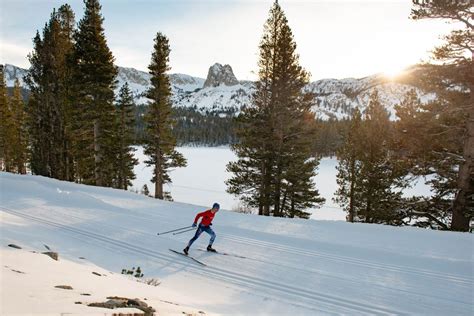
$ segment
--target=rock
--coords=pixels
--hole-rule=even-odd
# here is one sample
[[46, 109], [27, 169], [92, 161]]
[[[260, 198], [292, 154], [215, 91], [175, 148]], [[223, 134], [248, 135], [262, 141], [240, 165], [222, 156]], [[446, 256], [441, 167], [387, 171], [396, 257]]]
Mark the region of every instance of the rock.
[[87, 306], [95, 307], [99, 307], [111, 309], [128, 307], [127, 306], [127, 300], [115, 299], [109, 299], [108, 301], [101, 303], [92, 303]]
[[18, 249], [23, 249], [21, 247], [14, 244], [10, 244], [7, 246], [13, 248]]
[[57, 261], [59, 260], [59, 256], [57, 252], [44, 252], [41, 254], [44, 254], [48, 256]]
[[87, 296], [91, 296], [91, 294], [87, 293], [82, 293], [79, 295]]
[[139, 299], [133, 299], [123, 297], [114, 296], [110, 297], [107, 297], [108, 301], [101, 303], [92, 303], [87, 306], [98, 307], [109, 308], [109, 309], [125, 307], [130, 307], [139, 309], [143, 311], [145, 316], [150, 315], [154, 315], [155, 309]]
[[92, 272], [92, 274], [99, 276], [103, 276], [101, 274], [96, 272]]
[[57, 288], [70, 290], [74, 290], [73, 289], [71, 286], [67, 285], [58, 285], [54, 287]]
[[233, 86], [239, 84], [239, 83], [232, 70], [231, 66], [227, 64], [223, 66], [222, 64], [217, 63], [212, 66], [209, 69], [207, 78], [204, 84], [204, 88], [209, 87], [216, 87], [222, 84], [229, 86]]

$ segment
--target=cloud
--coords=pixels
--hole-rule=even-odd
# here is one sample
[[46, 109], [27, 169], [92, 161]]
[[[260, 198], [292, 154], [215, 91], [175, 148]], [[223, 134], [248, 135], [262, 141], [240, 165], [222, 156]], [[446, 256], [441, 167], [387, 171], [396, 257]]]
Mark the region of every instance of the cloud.
[[19, 44], [12, 42], [8, 42], [4, 40], [0, 40], [0, 63], [4, 64], [6, 63], [13, 64], [20, 67], [27, 68], [29, 67], [29, 62], [26, 56], [32, 51], [32, 47]]

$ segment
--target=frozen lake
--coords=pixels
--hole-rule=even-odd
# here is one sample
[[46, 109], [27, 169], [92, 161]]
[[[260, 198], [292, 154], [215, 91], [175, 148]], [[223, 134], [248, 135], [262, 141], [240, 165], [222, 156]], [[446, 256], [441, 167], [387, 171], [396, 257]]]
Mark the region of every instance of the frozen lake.
[[[225, 171], [227, 163], [236, 160], [236, 155], [227, 147], [178, 147], [177, 150], [184, 155], [188, 163], [187, 167], [174, 169], [170, 174], [173, 183], [165, 186], [165, 190], [171, 192], [174, 201], [183, 202], [191, 204], [200, 205], [204, 208], [211, 206], [213, 202], [219, 202], [223, 209], [232, 210], [238, 208], [239, 200], [226, 192], [226, 186], [225, 182], [232, 175]], [[319, 209], [313, 210], [311, 218], [321, 220], [345, 220], [346, 215], [337, 204], [332, 201], [333, 195], [337, 189], [336, 176], [337, 158], [322, 158], [315, 179], [316, 186], [321, 194], [326, 200], [325, 204]], [[134, 169], [137, 178], [133, 182], [133, 189], [141, 190], [144, 184], [148, 186], [150, 193], [154, 192], [154, 185], [151, 181], [153, 171], [143, 163], [147, 156], [144, 156], [142, 147], [137, 147], [135, 154], [140, 163]], [[413, 189], [407, 190], [407, 194], [421, 193], [426, 195], [429, 191], [425, 184], [419, 183]]]

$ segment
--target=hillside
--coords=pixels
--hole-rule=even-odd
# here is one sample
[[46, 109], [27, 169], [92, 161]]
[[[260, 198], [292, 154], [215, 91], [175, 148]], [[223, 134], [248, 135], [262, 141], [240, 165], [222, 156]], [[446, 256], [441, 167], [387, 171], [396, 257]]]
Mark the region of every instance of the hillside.
[[[371, 93], [375, 88], [379, 93], [380, 97], [393, 119], [395, 118], [394, 106], [403, 100], [407, 91], [417, 87], [391, 79], [379, 74], [367, 77], [358, 79], [353, 78], [343, 79], [323, 79], [312, 82], [307, 86], [307, 90], [313, 92], [315, 96], [313, 111], [317, 117], [326, 120], [332, 118], [340, 119], [349, 117], [356, 106], [364, 111]], [[214, 113], [220, 115], [232, 115], [240, 110], [242, 106], [250, 104], [250, 98], [254, 88], [254, 83], [249, 81], [238, 81], [234, 74], [230, 65], [223, 65], [216, 63], [210, 67], [206, 79], [182, 74], [170, 74], [173, 94], [173, 106], [180, 107], [194, 108], [203, 113]], [[150, 77], [148, 73], [131, 68], [119, 67], [117, 91], [125, 82], [129, 84], [135, 96], [137, 104], [146, 104], [147, 100], [143, 95], [149, 85]], [[7, 86], [13, 86], [14, 79], [19, 78], [21, 79], [28, 71], [6, 63], [5, 68]], [[417, 89], [419, 96], [425, 101], [434, 98]], [[417, 68], [412, 68], [405, 71], [404, 76], [410, 76], [416, 73]]]
[[[271, 218], [240, 214], [221, 210], [216, 216], [213, 227], [217, 234], [215, 248], [231, 255], [212, 254], [201, 251], [207, 244], [208, 236], [203, 236], [192, 246], [191, 255], [208, 265], [203, 267], [185, 257], [169, 252], [169, 248], [181, 250], [193, 232], [156, 236], [157, 232], [190, 225], [196, 212], [207, 207], [161, 201], [124, 191], [76, 184], [35, 176], [25, 176], [0, 173], [0, 210], [2, 269], [0, 314], [49, 312], [54, 313], [83, 313], [90, 308], [90, 313], [97, 313], [97, 309], [83, 305], [106, 296], [131, 296], [144, 300], [161, 315], [178, 314], [184, 312], [195, 314], [286, 315], [372, 314], [425, 315], [471, 315], [473, 308], [473, 235], [460, 233], [340, 222]], [[119, 272], [139, 265], [146, 277], [158, 279], [161, 283], [156, 287], [140, 285], [128, 288]], [[59, 289], [50, 289], [53, 281], [38, 277], [38, 267], [46, 269], [43, 274], [54, 274], [54, 282], [66, 282], [75, 289], [66, 293]], [[27, 251], [45, 251], [45, 245], [60, 254], [60, 261], [47, 264], [44, 257], [35, 257]], [[83, 279], [69, 276], [79, 270], [88, 275], [94, 271], [107, 276]], [[6, 250], [11, 243], [22, 246], [23, 250]], [[91, 293], [91, 298], [80, 293]]]

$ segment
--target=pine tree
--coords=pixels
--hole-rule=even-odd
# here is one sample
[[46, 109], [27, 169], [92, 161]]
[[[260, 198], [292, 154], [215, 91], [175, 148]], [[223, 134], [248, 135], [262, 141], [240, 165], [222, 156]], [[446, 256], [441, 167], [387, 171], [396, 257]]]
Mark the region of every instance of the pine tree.
[[404, 216], [399, 214], [400, 204], [403, 203], [401, 190], [408, 185], [406, 177], [407, 173], [406, 169], [393, 153], [393, 142], [392, 138], [393, 132], [389, 119], [389, 115], [381, 103], [378, 96], [377, 90], [374, 90], [370, 97], [369, 103], [365, 113], [364, 120], [361, 130], [360, 157], [360, 180], [355, 182], [359, 183], [360, 193], [358, 202], [360, 209], [356, 210], [359, 217], [366, 222], [371, 223], [384, 223], [398, 225], [404, 224], [401, 220]]
[[22, 174], [26, 174], [28, 135], [26, 129], [26, 117], [24, 101], [21, 92], [20, 82], [17, 78], [14, 85], [13, 94], [9, 101], [13, 119], [12, 152], [12, 162], [15, 167], [15, 172]]
[[74, 96], [73, 93], [73, 60], [74, 46], [75, 16], [70, 5], [66, 4], [59, 7], [57, 16], [60, 26], [60, 30], [59, 51], [63, 53], [62, 56], [59, 77], [61, 85], [59, 95], [61, 102], [61, 114], [59, 128], [60, 126], [61, 136], [59, 140], [62, 143], [60, 156], [61, 166], [59, 178], [70, 181], [75, 181], [74, 160], [72, 146], [72, 128]]
[[116, 159], [114, 164], [116, 164], [115, 169], [116, 174], [114, 184], [116, 188], [127, 190], [128, 186], [132, 185], [131, 180], [135, 179], [135, 175], [133, 171], [134, 166], [138, 164], [138, 159], [134, 158], [133, 152], [136, 150], [132, 147], [134, 140], [134, 130], [135, 120], [134, 113], [135, 105], [132, 93], [127, 83], [125, 83], [120, 89], [118, 102], [116, 103], [118, 122], [117, 126], [118, 128], [116, 135], [116, 142], [115, 142], [117, 153]]
[[101, 14], [101, 6], [98, 0], [84, 0], [85, 6], [85, 13], [78, 25], [78, 29], [75, 34], [74, 61], [73, 73], [75, 106], [73, 110], [74, 115], [73, 128], [74, 155], [76, 163], [78, 181], [99, 186], [106, 185], [111, 185], [113, 174], [110, 169], [110, 162], [114, 159], [113, 152], [108, 151], [112, 145], [110, 142], [113, 136], [116, 112], [114, 106], [114, 90], [116, 83], [117, 68], [114, 64], [114, 58], [107, 45], [103, 27], [103, 18]]
[[311, 155], [311, 139], [315, 136], [314, 117], [310, 111], [312, 105], [313, 95], [302, 90], [309, 81], [309, 75], [299, 64], [299, 58], [296, 52], [296, 44], [284, 13], [276, 1], [270, 11], [270, 15], [264, 26], [264, 33], [260, 44], [259, 79], [256, 83], [256, 90], [252, 97], [253, 102], [252, 106], [244, 108], [238, 120], [239, 127], [237, 131], [239, 142], [233, 148], [239, 158], [238, 161], [230, 163], [226, 169], [235, 174], [228, 182], [228, 192], [240, 196], [241, 200], [250, 206], [258, 208], [260, 215], [286, 216], [290, 217], [297, 216], [308, 218], [308, 213], [303, 210], [323, 202], [311, 179], [315, 174], [314, 169], [318, 164], [318, 160]]
[[25, 81], [31, 93], [28, 104], [28, 128], [30, 136], [31, 166], [32, 173], [35, 174], [49, 177], [53, 177], [55, 168], [53, 160], [54, 153], [57, 148], [52, 142], [56, 135], [52, 136], [54, 129], [53, 125], [54, 117], [53, 103], [56, 99], [53, 91], [58, 78], [54, 78], [54, 57], [50, 49], [54, 45], [52, 32], [55, 17], [53, 12], [50, 21], [45, 26], [42, 33], [42, 38], [38, 30], [33, 40], [33, 52], [28, 55], [31, 66], [27, 75]]
[[145, 117], [147, 135], [145, 149], [144, 153], [150, 157], [146, 162], [148, 166], [153, 166], [153, 177], [152, 182], [155, 183], [155, 198], [160, 199], [164, 199], [167, 195], [163, 190], [163, 184], [171, 182], [168, 172], [171, 168], [182, 167], [186, 166], [186, 160], [180, 153], [175, 150], [176, 140], [172, 134], [173, 122], [171, 118], [171, 88], [169, 78], [166, 72], [170, 70], [169, 63], [169, 56], [170, 50], [168, 38], [159, 31], [155, 38], [154, 50], [152, 54], [151, 62], [148, 68], [151, 76], [151, 87], [147, 92], [147, 96], [151, 101], [148, 106], [148, 110]]
[[362, 117], [358, 108], [356, 108], [353, 113], [351, 119], [351, 124], [347, 133], [344, 137], [344, 144], [337, 152], [338, 163], [337, 170], [337, 183], [339, 187], [335, 194], [334, 201], [344, 208], [347, 213], [347, 221], [352, 222], [357, 218], [357, 212], [360, 208], [360, 202], [361, 160], [360, 144], [363, 142], [361, 135]]
[[270, 206], [271, 178], [270, 169], [273, 161], [271, 153], [268, 148], [267, 141], [269, 136], [264, 126], [265, 121], [263, 111], [255, 107], [243, 108], [242, 112], [236, 120], [238, 142], [231, 147], [239, 158], [236, 162], [230, 162], [227, 166], [227, 171], [235, 174], [226, 183], [228, 187], [227, 192], [238, 196], [243, 203], [251, 207], [258, 208], [258, 215], [270, 216]]
[[[459, 155], [459, 159], [451, 165], [451, 170], [457, 170], [455, 196], [451, 206], [446, 211], [452, 212], [451, 230], [468, 231], [470, 222], [474, 215], [474, 93], [474, 70], [473, 51], [474, 27], [472, 21], [472, 1], [468, 0], [450, 1], [435, 0], [431, 1], [413, 1], [413, 6], [411, 18], [416, 19], [444, 19], [464, 27], [453, 30], [449, 35], [444, 37], [445, 43], [434, 49], [433, 58], [438, 64], [428, 65], [428, 75], [420, 80], [425, 90], [436, 93], [439, 103], [431, 108], [434, 120], [429, 122], [433, 130], [458, 130], [461, 143], [461, 149], [459, 153], [446, 150], [442, 151], [442, 156], [436, 161], [432, 161], [432, 165], [437, 165], [445, 159]], [[460, 116], [461, 122], [455, 125], [451, 125]], [[449, 125], [444, 125], [447, 121]]]
[[5, 81], [4, 70], [4, 66], [0, 64], [0, 121], [2, 122], [0, 125], [0, 154], [1, 166], [0, 170], [3, 171], [12, 172], [14, 163], [14, 160], [12, 152], [12, 146], [13, 142], [12, 138], [14, 134], [14, 124], [12, 111], [9, 104], [7, 94], [7, 90]]
[[[444, 229], [449, 229], [449, 222], [451, 218], [450, 208], [452, 204], [452, 198], [457, 192], [457, 170], [462, 152], [462, 139], [459, 128], [451, 128], [462, 124], [462, 115], [447, 115], [438, 116], [439, 109], [445, 106], [438, 100], [422, 104], [415, 91], [411, 89], [400, 104], [395, 107], [398, 118], [396, 125], [397, 142], [403, 159], [407, 162], [410, 172], [416, 176], [428, 176], [430, 180], [426, 183], [431, 186], [432, 195], [428, 198], [424, 197], [413, 197], [405, 206], [406, 212], [416, 226]], [[445, 155], [446, 151], [457, 154], [455, 155]]]
[[34, 39], [34, 50], [29, 56], [31, 66], [25, 80], [31, 93], [27, 109], [28, 119], [28, 128], [30, 137], [31, 167], [33, 173], [65, 180], [73, 181], [72, 163], [68, 127], [70, 120], [71, 95], [69, 91], [71, 75], [69, 60], [73, 46], [72, 39], [74, 20], [74, 15], [69, 5], [63, 5], [58, 11], [54, 10], [49, 21], [44, 27], [42, 38], [38, 31]]

